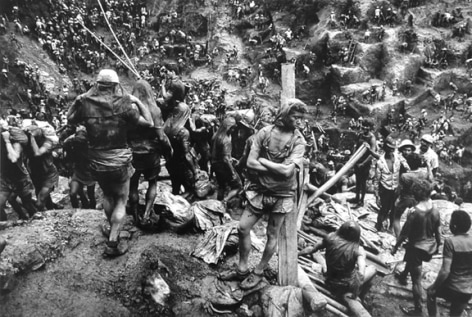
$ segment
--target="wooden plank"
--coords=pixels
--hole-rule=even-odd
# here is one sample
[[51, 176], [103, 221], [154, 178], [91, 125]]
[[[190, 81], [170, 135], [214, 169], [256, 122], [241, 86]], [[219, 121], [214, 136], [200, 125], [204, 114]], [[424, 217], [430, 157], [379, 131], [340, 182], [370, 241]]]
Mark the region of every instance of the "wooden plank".
[[281, 77], [282, 91], [281, 98], [280, 102], [282, 107], [286, 105], [288, 99], [296, 97], [295, 78], [295, 64], [291, 63], [285, 63], [281, 65]]
[[297, 271], [297, 257], [298, 253], [297, 242], [297, 235], [296, 222], [298, 213], [297, 208], [285, 217], [284, 223], [282, 225], [279, 236], [278, 245], [278, 283], [280, 286], [297, 285], [298, 276]]

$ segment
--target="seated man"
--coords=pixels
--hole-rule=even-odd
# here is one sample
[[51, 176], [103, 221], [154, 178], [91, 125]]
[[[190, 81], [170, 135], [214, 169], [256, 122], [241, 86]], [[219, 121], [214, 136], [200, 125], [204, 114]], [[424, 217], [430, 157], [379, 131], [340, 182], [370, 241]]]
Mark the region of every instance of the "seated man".
[[376, 272], [375, 268], [370, 266], [366, 268], [366, 255], [365, 251], [360, 245], [361, 230], [358, 224], [353, 221], [347, 221], [335, 232], [329, 234], [319, 243], [314, 246], [305, 248], [304, 250], [300, 251], [299, 255], [311, 254], [321, 249], [326, 249], [325, 257], [326, 259], [326, 285], [331, 292], [338, 297], [343, 300], [363, 298], [369, 289], [368, 283], [374, 276]]
[[467, 233], [471, 226], [471, 219], [468, 213], [462, 210], [456, 210], [451, 214], [450, 227], [453, 236], [446, 238], [444, 242], [443, 259], [443, 264], [434, 283], [427, 290], [428, 299], [427, 303], [429, 316], [438, 316], [437, 312], [436, 299], [438, 297], [444, 298], [451, 303], [450, 308], [450, 316], [461, 316], [472, 296], [472, 259], [472, 237]]

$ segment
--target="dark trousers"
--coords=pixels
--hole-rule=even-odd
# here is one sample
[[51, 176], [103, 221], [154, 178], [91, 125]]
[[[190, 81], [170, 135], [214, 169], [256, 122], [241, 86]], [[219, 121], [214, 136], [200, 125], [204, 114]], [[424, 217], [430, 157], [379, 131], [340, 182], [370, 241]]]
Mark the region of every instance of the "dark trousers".
[[393, 223], [394, 214], [394, 210], [396, 197], [395, 190], [391, 190], [384, 188], [380, 183], [379, 188], [379, 196], [381, 204], [381, 207], [378, 214], [376, 227], [381, 228], [383, 227], [383, 222], [388, 218], [390, 222], [389, 226], [392, 227]]

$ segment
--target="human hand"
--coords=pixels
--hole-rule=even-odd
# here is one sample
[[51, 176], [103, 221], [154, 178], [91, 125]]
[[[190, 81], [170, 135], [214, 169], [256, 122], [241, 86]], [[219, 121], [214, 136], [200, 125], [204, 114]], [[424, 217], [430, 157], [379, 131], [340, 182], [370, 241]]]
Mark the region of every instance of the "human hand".
[[433, 284], [432, 286], [431, 284], [431, 286], [427, 288], [427, 296], [430, 297], [436, 297], [436, 293], [437, 291]]
[[2, 132], [2, 136], [4, 140], [5, 142], [6, 140], [6, 142], [10, 140], [10, 135], [9, 131], [4, 131]]
[[224, 222], [231, 222], [233, 220], [231, 216], [227, 213], [226, 212], [223, 216]]
[[374, 196], [376, 197], [376, 203], [379, 208], [381, 208], [382, 207], [381, 200], [379, 196], [379, 195]]

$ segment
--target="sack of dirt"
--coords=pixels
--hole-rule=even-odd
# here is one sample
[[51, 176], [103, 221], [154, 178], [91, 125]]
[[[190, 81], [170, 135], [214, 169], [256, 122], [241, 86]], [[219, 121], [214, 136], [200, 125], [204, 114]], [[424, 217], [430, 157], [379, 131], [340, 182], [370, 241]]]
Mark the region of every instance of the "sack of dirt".
[[[195, 248], [191, 255], [201, 259], [208, 264], [217, 264], [224, 255], [226, 253], [231, 253], [236, 251], [239, 244], [239, 242], [237, 229], [238, 221], [233, 221], [221, 225], [210, 228], [206, 231], [203, 238]], [[264, 243], [251, 230], [251, 246], [260, 252], [264, 249]]]
[[215, 278], [212, 284], [213, 287], [209, 288], [209, 296], [211, 305], [211, 309], [215, 312], [220, 313], [227, 312], [231, 312], [237, 309], [241, 304], [243, 299], [244, 293], [240, 288], [237, 281], [222, 281]]
[[196, 176], [195, 191], [195, 195], [199, 198], [204, 198], [213, 192], [213, 188], [211, 183], [207, 172], [202, 170], [197, 170]]
[[264, 289], [261, 296], [262, 307], [264, 316], [279, 317], [299, 317], [306, 316], [303, 304], [303, 300], [302, 289], [292, 286], [271, 286]]
[[203, 201], [198, 201], [192, 204], [190, 208], [194, 214], [195, 227], [199, 230], [205, 231], [215, 226], [224, 224], [225, 214], [226, 210], [224, 205], [221, 201], [215, 200], [205, 200]]
[[188, 201], [181, 196], [174, 195], [167, 191], [162, 191], [156, 198], [155, 203], [158, 207], [161, 213], [164, 223], [171, 229], [177, 231], [181, 231], [188, 227], [192, 222], [194, 218], [193, 210], [190, 209], [190, 205]]
[[49, 122], [45, 121], [29, 119], [25, 119], [22, 123], [23, 129], [28, 129], [37, 140], [43, 138], [51, 142], [55, 147], [59, 143], [59, 139], [56, 134], [56, 132], [54, 128]]

